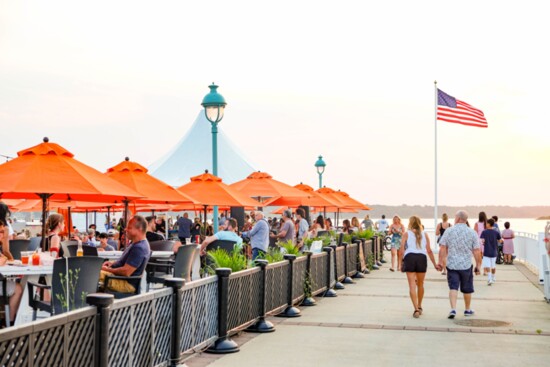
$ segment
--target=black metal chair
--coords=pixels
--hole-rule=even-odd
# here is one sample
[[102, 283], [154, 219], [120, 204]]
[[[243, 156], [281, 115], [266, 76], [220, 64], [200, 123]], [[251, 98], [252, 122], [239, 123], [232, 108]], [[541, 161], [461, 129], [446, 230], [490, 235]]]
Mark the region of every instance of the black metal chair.
[[151, 251], [172, 251], [174, 246], [176, 242], [171, 240], [163, 240], [159, 241], [153, 241], [149, 243]]
[[67, 244], [69, 245], [65, 245], [63, 251], [64, 249], [64, 257], [75, 257], [77, 256], [78, 244]]
[[328, 236], [329, 234], [329, 232], [325, 230], [321, 230], [323, 231], [318, 231], [317, 233], [317, 237]]
[[158, 276], [156, 269], [160, 268], [163, 269], [167, 267], [173, 270], [172, 277], [183, 278], [187, 282], [191, 281], [191, 273], [194, 261], [194, 259], [200, 254], [200, 247], [196, 245], [184, 245], [179, 247], [173, 264], [149, 262], [147, 266], [147, 283], [149, 288], [149, 284], [163, 284], [167, 277], [163, 276]]
[[[63, 258], [54, 260], [51, 286], [46, 285], [33, 282], [27, 282], [29, 295], [29, 305], [33, 310], [33, 320], [36, 320], [37, 309], [54, 315], [87, 306], [86, 295], [97, 292], [99, 276], [103, 262], [103, 258], [83, 256], [82, 257], [75, 257]], [[51, 290], [51, 302], [44, 301], [44, 292], [45, 288]], [[36, 289], [40, 290], [40, 295], [39, 299], [35, 299]], [[67, 285], [69, 285], [69, 292], [68, 296], [69, 302], [67, 302]]]
[[29, 246], [27, 250], [30, 251], [34, 251], [39, 248], [41, 243], [42, 237], [32, 237], [29, 239], [30, 243]]
[[30, 244], [30, 240], [10, 240], [9, 243], [9, 249], [12, 255], [15, 260], [21, 260], [21, 252], [24, 251], [28, 251], [29, 246]]
[[216, 240], [207, 245], [206, 250], [206, 252], [213, 250], [219, 249], [223, 249], [227, 251], [228, 252], [232, 252], [236, 246], [236, 242], [227, 240]]
[[340, 246], [342, 245], [344, 236], [344, 233], [340, 233], [338, 237], [338, 240], [337, 245]]
[[[148, 258], [144, 267], [142, 268], [144, 269], [142, 273], [137, 275], [127, 276], [109, 275], [105, 277], [104, 284], [103, 288], [105, 293], [113, 294], [116, 299], [126, 298], [132, 296], [141, 294], [141, 285], [142, 277], [145, 276], [147, 265], [149, 258]], [[112, 280], [123, 280], [127, 282], [134, 287], [134, 293], [125, 293], [113, 291], [109, 289], [109, 282]]]
[[98, 250], [96, 247], [88, 245], [82, 245], [83, 251], [83, 256], [98, 256]]
[[68, 247], [70, 245], [78, 245], [78, 241], [72, 240], [61, 241], [61, 250], [63, 253], [63, 257], [71, 257], [76, 256], [76, 250], [75, 248], [74, 253], [71, 254], [71, 252]]
[[2, 289], [2, 294], [0, 297], [0, 303], [2, 304], [5, 323], [6, 327], [10, 327], [11, 326], [10, 321], [10, 314], [9, 297], [7, 294], [7, 286], [8, 278], [4, 277], [1, 273], [0, 276], [0, 282]]

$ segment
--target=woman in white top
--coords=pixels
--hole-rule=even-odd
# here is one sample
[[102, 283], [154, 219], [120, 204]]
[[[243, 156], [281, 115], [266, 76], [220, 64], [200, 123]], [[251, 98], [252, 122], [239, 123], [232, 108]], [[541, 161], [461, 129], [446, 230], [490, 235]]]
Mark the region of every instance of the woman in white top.
[[427, 257], [429, 256], [431, 261], [435, 268], [439, 270], [432, 252], [428, 235], [423, 231], [420, 218], [416, 216], [412, 216], [409, 220], [408, 231], [403, 234], [402, 239], [401, 246], [399, 250], [399, 259], [401, 259], [401, 271], [406, 272], [409, 285], [409, 290], [410, 296], [414, 309], [413, 317], [418, 318], [422, 313], [422, 302], [424, 294], [424, 281], [427, 269]]

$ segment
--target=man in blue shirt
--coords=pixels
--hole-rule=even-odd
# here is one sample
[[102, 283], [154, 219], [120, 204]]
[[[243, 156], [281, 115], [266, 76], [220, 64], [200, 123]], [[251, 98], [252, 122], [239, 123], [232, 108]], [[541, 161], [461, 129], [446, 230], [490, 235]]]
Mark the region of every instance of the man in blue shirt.
[[180, 240], [182, 243], [186, 243], [186, 238], [190, 238], [191, 237], [191, 233], [192, 221], [188, 218], [188, 214], [184, 213], [183, 217], [181, 217], [177, 220], [178, 230], [178, 236]]
[[[130, 276], [141, 276], [151, 255], [150, 247], [146, 238], [147, 224], [146, 220], [141, 216], [136, 215], [130, 220], [126, 229], [127, 237], [132, 243], [127, 246], [122, 255], [118, 260], [114, 261], [105, 262], [102, 268], [99, 281], [104, 284], [105, 277], [109, 275]], [[131, 284], [124, 280], [117, 279], [109, 280], [109, 290], [122, 293], [135, 293], [135, 288]]]
[[489, 228], [484, 230], [480, 235], [480, 239], [482, 239], [484, 245], [484, 249], [482, 263], [484, 270], [488, 275], [488, 281], [487, 283], [489, 286], [495, 283], [496, 279], [495, 277], [496, 269], [496, 261], [498, 253], [498, 243], [502, 243], [503, 241], [499, 232], [494, 229], [495, 220], [491, 218], [487, 220]]
[[218, 232], [212, 236], [206, 237], [201, 246], [201, 252], [204, 251], [209, 244], [217, 240], [222, 240], [231, 241], [236, 243], [235, 247], [241, 250], [242, 246], [242, 237], [238, 236], [236, 232], [238, 225], [237, 221], [233, 218], [229, 218], [225, 223], [223, 227], [224, 229]]
[[249, 231], [242, 233], [243, 237], [248, 237], [252, 241], [250, 242], [252, 249], [252, 257], [254, 261], [258, 256], [263, 256], [267, 251], [269, 244], [269, 225], [264, 218], [263, 212], [257, 211], [255, 213], [255, 217], [256, 223], [253, 228]]
[[296, 211], [296, 215], [298, 222], [299, 220], [298, 233], [298, 246], [301, 248], [303, 245], [303, 241], [306, 236], [307, 236], [309, 229], [309, 224], [305, 217], [305, 210], [302, 208], [298, 208]]

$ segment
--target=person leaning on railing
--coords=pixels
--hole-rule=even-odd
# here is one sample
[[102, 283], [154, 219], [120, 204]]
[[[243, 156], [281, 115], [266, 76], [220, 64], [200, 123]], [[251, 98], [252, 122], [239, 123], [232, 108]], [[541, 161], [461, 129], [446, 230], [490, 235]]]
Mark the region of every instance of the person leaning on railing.
[[[143, 272], [151, 254], [150, 246], [146, 238], [147, 222], [142, 216], [136, 215], [130, 220], [126, 229], [126, 234], [131, 243], [124, 251], [121, 257], [116, 261], [105, 262], [100, 273], [100, 283], [103, 284], [106, 276], [111, 275], [126, 276], [140, 276]], [[117, 279], [113, 279], [109, 281], [109, 290], [114, 292], [127, 293], [131, 293], [135, 292], [135, 288], [125, 280]]]

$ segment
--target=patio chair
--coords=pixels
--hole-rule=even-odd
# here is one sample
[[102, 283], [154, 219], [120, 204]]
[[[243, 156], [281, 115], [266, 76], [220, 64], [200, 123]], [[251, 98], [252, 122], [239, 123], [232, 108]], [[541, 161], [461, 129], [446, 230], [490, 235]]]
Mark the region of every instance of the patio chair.
[[[146, 270], [149, 259], [148, 258], [146, 263], [143, 269], [144, 269], [142, 273], [137, 275], [127, 276], [109, 275], [105, 277], [104, 286], [104, 292], [110, 294], [114, 295], [115, 299], [120, 299], [129, 297], [141, 294], [141, 285], [142, 279], [146, 274]], [[109, 289], [109, 282], [116, 279], [117, 280], [122, 280], [126, 281], [134, 287], [134, 293], [128, 293], [116, 292]]]
[[4, 277], [1, 273], [0, 276], [0, 285], [2, 288], [2, 294], [0, 297], [0, 303], [3, 307], [3, 311], [0, 311], [1, 312], [3, 313], [6, 328], [11, 326], [10, 321], [10, 314], [9, 297], [7, 294], [7, 284], [8, 278]]
[[171, 240], [162, 240], [160, 241], [154, 241], [150, 242], [150, 247], [151, 251], [172, 251], [174, 246], [176, 242]]
[[27, 250], [30, 251], [34, 251], [39, 248], [41, 243], [42, 237], [32, 237], [29, 239], [30, 243], [29, 246]]
[[232, 252], [236, 245], [236, 242], [227, 240], [218, 240], [211, 242], [206, 248], [206, 252], [213, 250], [219, 249], [220, 248], [225, 250], [228, 252]]
[[317, 237], [326, 236], [328, 236], [329, 232], [325, 230], [321, 230], [323, 231], [318, 231], [317, 233]]
[[[36, 320], [37, 311], [40, 310], [55, 315], [65, 312], [69, 309], [72, 310], [87, 306], [86, 299], [86, 295], [97, 292], [99, 275], [103, 263], [103, 259], [96, 257], [82, 256], [84, 257], [75, 257], [63, 258], [54, 260], [52, 279], [52, 285], [50, 286], [29, 281], [27, 283], [29, 295], [29, 305], [33, 310], [33, 320]], [[44, 289], [51, 290], [51, 301], [44, 301]], [[67, 279], [69, 284], [69, 301], [67, 305]], [[36, 289], [39, 289], [40, 296], [37, 300], [35, 297]], [[67, 268], [70, 274], [67, 277]]]
[[184, 245], [179, 248], [173, 264], [149, 262], [147, 268], [147, 285], [149, 288], [149, 284], [163, 284], [167, 277], [157, 276], [158, 272], [154, 271], [158, 268], [164, 268], [168, 267], [173, 270], [172, 276], [178, 278], [183, 278], [187, 282], [191, 281], [191, 273], [194, 260], [196, 256], [199, 256], [200, 251], [200, 247], [195, 245]]
[[61, 250], [63, 253], [63, 257], [69, 257], [76, 256], [76, 251], [75, 249], [73, 255], [69, 250], [68, 246], [71, 245], [78, 245], [78, 241], [72, 240], [61, 241]]
[[18, 239], [20, 240], [10, 240], [9, 243], [9, 248], [12, 255], [15, 260], [21, 260], [21, 252], [24, 251], [28, 251], [29, 246], [30, 244], [30, 240], [22, 240]]

